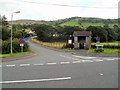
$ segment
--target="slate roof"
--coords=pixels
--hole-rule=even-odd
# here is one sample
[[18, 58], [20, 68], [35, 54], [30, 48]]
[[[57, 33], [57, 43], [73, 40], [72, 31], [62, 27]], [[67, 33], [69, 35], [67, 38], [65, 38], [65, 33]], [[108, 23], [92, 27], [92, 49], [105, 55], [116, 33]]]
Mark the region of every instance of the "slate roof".
[[91, 36], [91, 31], [74, 31], [73, 36]]

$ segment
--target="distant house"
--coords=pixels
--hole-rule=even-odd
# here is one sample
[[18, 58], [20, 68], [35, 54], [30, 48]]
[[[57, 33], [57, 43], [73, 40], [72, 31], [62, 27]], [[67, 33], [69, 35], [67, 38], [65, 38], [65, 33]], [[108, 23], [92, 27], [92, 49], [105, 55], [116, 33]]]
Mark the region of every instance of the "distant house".
[[74, 48], [79, 49], [89, 49], [91, 46], [91, 32], [89, 31], [74, 31], [73, 35], [74, 41]]

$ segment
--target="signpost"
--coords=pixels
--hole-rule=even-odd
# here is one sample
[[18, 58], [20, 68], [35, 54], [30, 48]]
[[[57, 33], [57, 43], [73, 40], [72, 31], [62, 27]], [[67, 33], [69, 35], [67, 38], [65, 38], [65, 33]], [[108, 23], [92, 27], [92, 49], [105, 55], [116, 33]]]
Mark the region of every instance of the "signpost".
[[24, 38], [24, 41], [28, 41], [28, 38]]
[[96, 37], [97, 43], [100, 43], [100, 37]]
[[21, 39], [19, 40], [21, 48], [21, 52], [23, 52], [24, 40], [25, 39]]
[[97, 46], [96, 44], [96, 48], [95, 51], [98, 52], [103, 52], [104, 51], [103, 48], [104, 45], [100, 45], [100, 41], [100, 37], [96, 37], [96, 41], [98, 42], [95, 43], [99, 43]]

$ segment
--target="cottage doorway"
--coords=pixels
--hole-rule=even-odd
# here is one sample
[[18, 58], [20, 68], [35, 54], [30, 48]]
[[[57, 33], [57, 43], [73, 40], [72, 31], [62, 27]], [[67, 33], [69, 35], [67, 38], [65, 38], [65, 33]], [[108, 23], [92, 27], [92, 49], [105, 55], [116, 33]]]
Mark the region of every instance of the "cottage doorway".
[[79, 47], [80, 49], [84, 49], [84, 43], [79, 43]]

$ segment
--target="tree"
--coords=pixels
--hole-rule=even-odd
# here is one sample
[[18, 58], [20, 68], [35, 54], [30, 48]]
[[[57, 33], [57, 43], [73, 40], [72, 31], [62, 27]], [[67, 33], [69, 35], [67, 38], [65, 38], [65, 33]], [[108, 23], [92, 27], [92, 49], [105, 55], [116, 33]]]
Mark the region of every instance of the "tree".
[[107, 32], [103, 27], [99, 26], [90, 26], [85, 30], [87, 31], [91, 31], [92, 33], [92, 41], [96, 42], [96, 37], [100, 37], [101, 38], [101, 42], [105, 42], [109, 39], [107, 38], [108, 34]]
[[6, 40], [9, 39], [10, 35], [10, 30], [8, 24], [7, 18], [4, 16], [2, 18], [2, 40]]
[[114, 29], [109, 28], [109, 26], [110, 25], [106, 24], [105, 23], [104, 28], [107, 32], [108, 34], [107, 38], [108, 36], [108, 41], [112, 41], [117, 40], [117, 36], [118, 36]]
[[33, 29], [37, 35], [39, 40], [44, 41], [50, 41], [53, 36], [53, 35], [55, 32], [55, 28], [53, 26], [44, 24], [42, 24], [38, 25], [40, 24], [36, 25], [33, 27]]

